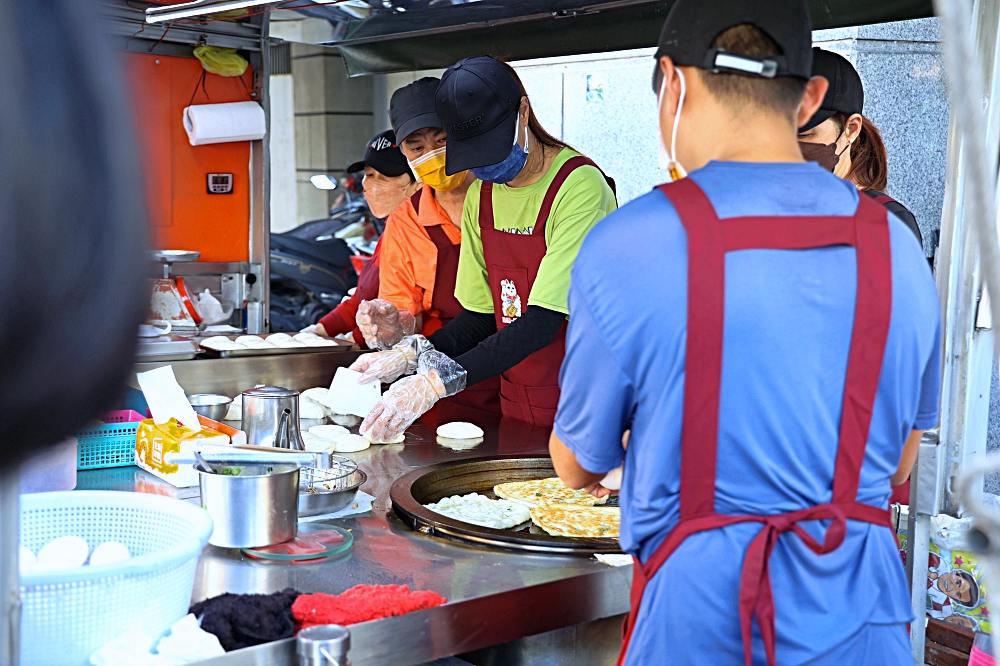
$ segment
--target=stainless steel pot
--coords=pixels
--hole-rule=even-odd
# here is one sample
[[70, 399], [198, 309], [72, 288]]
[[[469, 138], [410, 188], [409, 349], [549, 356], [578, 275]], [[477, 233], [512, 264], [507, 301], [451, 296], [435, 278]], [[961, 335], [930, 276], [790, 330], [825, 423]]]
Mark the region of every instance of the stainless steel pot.
[[262, 386], [245, 391], [242, 395], [242, 430], [246, 431], [249, 445], [267, 446], [304, 451], [305, 447], [300, 431], [299, 404], [299, 391], [282, 387]]
[[296, 536], [298, 520], [299, 470], [298, 465], [282, 464], [249, 464], [237, 461], [213, 463], [213, 467], [227, 473], [217, 474], [198, 471], [202, 505], [213, 518], [214, 530], [208, 542], [219, 547], [263, 547], [291, 540]]

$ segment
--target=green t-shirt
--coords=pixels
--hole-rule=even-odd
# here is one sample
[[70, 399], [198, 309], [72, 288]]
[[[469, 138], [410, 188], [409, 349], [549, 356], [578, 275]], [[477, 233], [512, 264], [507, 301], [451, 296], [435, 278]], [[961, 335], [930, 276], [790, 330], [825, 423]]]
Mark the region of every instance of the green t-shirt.
[[[571, 269], [583, 240], [591, 228], [617, 207], [615, 196], [601, 172], [593, 167], [585, 166], [573, 171], [557, 193], [545, 229], [547, 251], [541, 263], [527, 303], [569, 315], [567, 300]], [[455, 295], [464, 308], [474, 312], [492, 314], [494, 309], [484, 256], [479, 219], [481, 181], [476, 181], [470, 188], [465, 199], [462, 220], [462, 240]], [[569, 159], [580, 154], [567, 148], [560, 152], [543, 178], [531, 185], [517, 188], [495, 183], [493, 190], [495, 229], [518, 234], [529, 234], [534, 228], [545, 194], [561, 166]]]

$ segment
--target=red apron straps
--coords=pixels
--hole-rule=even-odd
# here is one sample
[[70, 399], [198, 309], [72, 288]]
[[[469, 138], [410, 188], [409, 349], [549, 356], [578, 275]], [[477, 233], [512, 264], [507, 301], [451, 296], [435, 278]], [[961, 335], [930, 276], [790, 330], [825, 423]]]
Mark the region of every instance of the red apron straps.
[[[493, 298], [494, 311], [498, 330], [506, 327], [523, 315], [527, 308], [529, 295], [546, 252], [545, 229], [558, 193], [571, 173], [582, 166], [597, 166], [590, 160], [579, 155], [568, 160], [560, 167], [545, 194], [531, 234], [508, 233], [496, 229], [492, 196], [493, 182], [483, 181], [480, 192], [479, 222], [488, 282]], [[559, 398], [558, 376], [565, 350], [565, 324], [554, 341], [502, 374], [500, 381], [501, 406], [503, 415], [541, 427], [552, 427]]]
[[455, 296], [455, 290], [460, 251], [460, 244], [453, 243], [440, 224], [424, 228], [437, 250], [434, 288], [432, 296], [432, 306], [443, 323], [455, 318], [463, 309]]
[[[685, 378], [680, 470], [680, 521], [645, 563], [635, 563], [631, 602], [619, 664], [623, 664], [646, 584], [689, 535], [744, 522], [758, 522], [763, 526], [748, 547], [742, 564], [739, 597], [740, 623], [746, 665], [752, 664], [752, 622], [756, 618], [769, 664], [776, 665], [773, 597], [769, 573], [769, 557], [781, 534], [791, 531], [816, 554], [830, 553], [842, 543], [848, 520], [890, 526], [888, 511], [856, 502], [856, 498], [891, 315], [891, 258], [886, 210], [862, 195], [855, 215], [840, 217], [748, 217], [719, 220], [709, 199], [691, 178], [658, 188], [672, 203], [687, 233], [688, 273], [686, 356]], [[725, 515], [714, 512], [725, 295], [725, 252], [749, 249], [805, 249], [834, 245], [854, 245], [857, 258], [857, 297], [845, 383], [831, 502], [777, 515]], [[817, 541], [798, 524], [810, 520], [830, 520], [822, 542]]]

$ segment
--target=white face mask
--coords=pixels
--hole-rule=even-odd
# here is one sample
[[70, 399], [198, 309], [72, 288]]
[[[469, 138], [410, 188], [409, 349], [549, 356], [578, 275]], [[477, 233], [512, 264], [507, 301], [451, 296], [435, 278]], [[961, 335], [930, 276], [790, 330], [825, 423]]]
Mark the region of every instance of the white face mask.
[[[670, 150], [667, 151], [661, 130], [659, 145], [659, 163], [661, 168], [667, 171], [673, 181], [679, 180], [687, 176], [687, 172], [677, 159], [676, 145], [681, 115], [686, 95], [686, 83], [684, 75], [680, 69], [676, 69], [680, 80], [680, 94], [677, 111], [674, 118], [670, 142]], [[658, 121], [662, 114], [662, 106], [665, 95], [667, 82], [666, 77], [663, 77], [658, 98]]]

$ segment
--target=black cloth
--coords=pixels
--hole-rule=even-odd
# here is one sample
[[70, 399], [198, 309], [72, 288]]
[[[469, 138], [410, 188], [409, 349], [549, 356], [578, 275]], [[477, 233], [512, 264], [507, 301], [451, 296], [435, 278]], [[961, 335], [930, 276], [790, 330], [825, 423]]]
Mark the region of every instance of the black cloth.
[[200, 602], [192, 606], [190, 610], [200, 621], [203, 630], [216, 636], [226, 651], [236, 650], [291, 637], [295, 632], [295, 623], [291, 610], [292, 605], [300, 593], [288, 587], [282, 591], [270, 594], [223, 594]]
[[[913, 232], [923, 249], [923, 241], [921, 231], [916, 221], [915, 217], [904, 205], [897, 201], [893, 200], [882, 204], [886, 209], [898, 217]], [[884, 192], [873, 190], [866, 190], [864, 193], [873, 198], [877, 198], [883, 196], [888, 196]]]
[[[430, 338], [435, 347], [455, 359], [467, 372], [467, 386], [472, 385], [506, 371], [553, 341], [566, 320], [566, 316], [559, 312], [536, 306], [529, 306], [523, 316], [500, 331], [496, 331], [494, 316], [464, 312]], [[479, 342], [464, 352], [462, 348], [486, 330], [485, 316], [493, 327], [493, 334], [479, 338]], [[451, 348], [457, 355], [448, 352], [437, 344], [438, 339], [446, 345], [455, 344]]]

